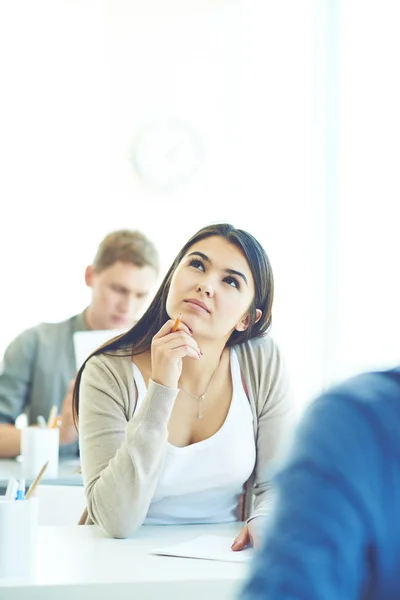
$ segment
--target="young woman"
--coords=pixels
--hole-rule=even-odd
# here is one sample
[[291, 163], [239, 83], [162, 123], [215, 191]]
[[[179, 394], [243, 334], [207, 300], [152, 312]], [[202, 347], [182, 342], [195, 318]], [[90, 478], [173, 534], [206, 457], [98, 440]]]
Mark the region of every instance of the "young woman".
[[[211, 523], [245, 520], [246, 524], [231, 547], [237, 551], [256, 541], [257, 521], [267, 513], [270, 493], [266, 470], [290, 424], [292, 417], [292, 399], [279, 350], [269, 334], [273, 293], [273, 276], [266, 252], [252, 235], [227, 223], [203, 228], [191, 238], [179, 253], [145, 314], [131, 330], [98, 350], [88, 359], [78, 374], [74, 397], [74, 413], [79, 422], [80, 452], [87, 499], [87, 523], [95, 522], [112, 537], [129, 537], [143, 524]], [[177, 317], [181, 317], [178, 329], [173, 331]]]

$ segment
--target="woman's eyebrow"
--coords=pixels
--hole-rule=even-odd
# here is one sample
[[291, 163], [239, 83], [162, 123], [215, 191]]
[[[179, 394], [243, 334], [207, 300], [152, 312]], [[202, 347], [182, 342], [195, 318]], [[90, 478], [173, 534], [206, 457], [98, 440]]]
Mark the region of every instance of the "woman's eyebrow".
[[204, 260], [210, 263], [212, 262], [210, 258], [203, 253], [198, 251], [196, 251], [189, 253], [187, 256], [189, 257], [194, 255], [198, 255], [199, 256]]
[[246, 276], [242, 273], [238, 271], [230, 269], [225, 269], [226, 272], [230, 274], [239, 276], [243, 279], [246, 284], [247, 286], [248, 284], [248, 282]]
[[[226, 272], [233, 275], [236, 275], [242, 278], [246, 284], [247, 285], [248, 285], [248, 281], [246, 277], [243, 273], [240, 272], [235, 270], [226, 268], [227, 269], [222, 269]], [[188, 257], [195, 255], [199, 256], [205, 261], [211, 264], [212, 262], [210, 258], [202, 252], [196, 251], [189, 254], [188, 253]]]

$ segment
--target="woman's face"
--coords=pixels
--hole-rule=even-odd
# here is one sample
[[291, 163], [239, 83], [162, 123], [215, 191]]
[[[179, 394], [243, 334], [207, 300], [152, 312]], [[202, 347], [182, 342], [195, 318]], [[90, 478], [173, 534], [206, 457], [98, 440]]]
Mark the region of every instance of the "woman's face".
[[[248, 312], [254, 297], [254, 281], [246, 258], [240, 249], [220, 236], [213, 236], [202, 240], [191, 246], [179, 264], [172, 278], [166, 306], [168, 315], [173, 319], [182, 313], [182, 321], [193, 331], [194, 335], [215, 339], [228, 339], [234, 329], [242, 331], [248, 328]], [[261, 311], [257, 312], [257, 320], [261, 315]]]

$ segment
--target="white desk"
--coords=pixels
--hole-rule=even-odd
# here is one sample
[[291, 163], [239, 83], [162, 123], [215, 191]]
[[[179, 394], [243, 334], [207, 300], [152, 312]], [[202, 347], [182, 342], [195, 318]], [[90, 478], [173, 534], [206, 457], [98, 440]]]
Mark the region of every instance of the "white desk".
[[39, 527], [36, 573], [32, 579], [15, 581], [0, 579], [0, 599], [5, 600], [109, 600], [189, 600], [235, 600], [249, 569], [249, 564], [190, 559], [147, 554], [151, 550], [194, 538], [200, 535], [227, 535], [233, 539], [241, 527], [241, 522], [232, 524], [179, 526], [142, 526], [133, 539], [121, 540], [107, 538], [97, 526], [54, 527]]
[[[82, 475], [76, 472], [80, 464], [78, 457], [77, 459], [60, 459], [58, 477], [55, 479], [46, 479], [45, 475], [42, 481], [48, 485], [83, 485]], [[7, 486], [8, 480], [10, 476], [20, 479], [22, 475], [21, 474], [22, 463], [15, 459], [0, 459], [0, 494], [4, 492]], [[26, 484], [28, 485], [32, 482], [27, 479]]]

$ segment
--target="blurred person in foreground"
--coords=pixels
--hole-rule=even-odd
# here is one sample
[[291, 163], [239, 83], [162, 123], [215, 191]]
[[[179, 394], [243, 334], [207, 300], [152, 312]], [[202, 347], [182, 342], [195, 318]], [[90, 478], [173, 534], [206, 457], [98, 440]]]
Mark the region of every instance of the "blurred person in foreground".
[[400, 594], [400, 368], [388, 371], [366, 373], [350, 379], [320, 396], [307, 410], [296, 432], [293, 445], [275, 479], [277, 497], [260, 549], [255, 556], [250, 577], [240, 595], [240, 600], [399, 600]]
[[23, 412], [27, 413], [30, 424], [35, 425], [39, 415], [46, 419], [53, 405], [57, 405], [61, 416], [60, 437], [60, 455], [74, 456], [78, 454], [78, 438], [72, 415], [72, 395], [76, 368], [73, 338], [75, 332], [89, 330], [126, 329], [131, 327], [137, 314], [144, 304], [157, 279], [159, 266], [158, 252], [152, 242], [138, 230], [119, 230], [111, 233], [104, 238], [98, 247], [93, 263], [85, 269], [85, 284], [91, 288], [91, 302], [83, 312], [59, 323], [43, 323], [22, 332], [11, 342], [6, 350], [0, 375], [0, 458], [15, 457], [20, 453], [20, 430], [15, 427], [15, 419]]

